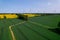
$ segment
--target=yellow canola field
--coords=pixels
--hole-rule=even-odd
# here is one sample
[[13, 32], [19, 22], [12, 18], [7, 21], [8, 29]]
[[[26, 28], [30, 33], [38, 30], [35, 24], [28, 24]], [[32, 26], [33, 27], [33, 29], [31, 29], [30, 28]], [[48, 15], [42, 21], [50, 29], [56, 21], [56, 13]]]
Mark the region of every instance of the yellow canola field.
[[13, 14], [14, 15], [11, 14], [9, 15], [5, 15], [7, 19], [8, 18], [17, 18], [17, 15]]
[[15, 14], [0, 14], [0, 18], [5, 18], [3, 17], [10, 18], [15, 18], [19, 17]]
[[26, 15], [29, 17], [34, 17], [38, 15], [35, 14], [23, 14]]
[[4, 18], [4, 15], [0, 15], [0, 18]]

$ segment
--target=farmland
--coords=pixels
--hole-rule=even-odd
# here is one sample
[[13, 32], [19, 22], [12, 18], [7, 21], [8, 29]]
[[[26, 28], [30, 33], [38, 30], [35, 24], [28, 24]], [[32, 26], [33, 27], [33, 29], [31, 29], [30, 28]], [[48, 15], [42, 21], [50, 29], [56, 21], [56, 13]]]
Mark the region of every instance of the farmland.
[[[60, 40], [60, 35], [56, 33], [51, 31], [51, 30], [47, 30], [51, 28], [57, 28], [58, 26], [57, 26], [58, 22], [60, 22], [60, 15], [38, 16], [38, 17], [33, 17], [28, 19], [28, 21], [20, 20], [20, 19], [0, 19], [0, 40]], [[12, 27], [9, 29], [9, 27]], [[13, 31], [11, 32], [11, 31]], [[12, 33], [12, 32], [14, 32]], [[12, 34], [14, 34], [12, 35]]]

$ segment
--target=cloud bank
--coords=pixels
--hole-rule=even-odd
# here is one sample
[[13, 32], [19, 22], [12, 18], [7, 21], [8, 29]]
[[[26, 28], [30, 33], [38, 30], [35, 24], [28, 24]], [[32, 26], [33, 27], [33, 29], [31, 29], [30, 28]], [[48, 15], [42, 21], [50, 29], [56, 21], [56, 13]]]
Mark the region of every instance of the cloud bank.
[[26, 1], [22, 0], [8, 0], [10, 1], [7, 0], [3, 1], [5, 0], [0, 0], [0, 13], [60, 13], [60, 0], [24, 0]]

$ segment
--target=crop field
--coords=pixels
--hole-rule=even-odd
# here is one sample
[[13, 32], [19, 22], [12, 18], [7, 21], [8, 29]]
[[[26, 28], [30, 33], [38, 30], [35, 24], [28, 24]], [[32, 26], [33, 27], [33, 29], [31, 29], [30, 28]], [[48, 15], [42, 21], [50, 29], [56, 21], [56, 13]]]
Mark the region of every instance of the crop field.
[[50, 30], [47, 30], [51, 28], [52, 29], [53, 28], [57, 28], [58, 26], [57, 25], [59, 21], [60, 23], [60, 15], [50, 15], [48, 16], [43, 16], [35, 17], [31, 18], [27, 21], [22, 20], [18, 19], [0, 19], [0, 40], [60, 40], [60, 35]]

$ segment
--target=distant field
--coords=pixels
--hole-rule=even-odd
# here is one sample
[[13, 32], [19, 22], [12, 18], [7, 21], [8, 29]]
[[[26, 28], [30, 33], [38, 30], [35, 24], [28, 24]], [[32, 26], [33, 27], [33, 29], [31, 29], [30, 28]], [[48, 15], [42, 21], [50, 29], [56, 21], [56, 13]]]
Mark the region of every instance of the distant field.
[[[57, 25], [59, 21], [60, 23], [60, 15], [51, 15], [49, 16], [42, 16], [30, 18], [28, 21], [25, 21], [17, 19], [0, 19], [0, 40], [14, 40], [12, 36], [11, 31], [9, 28], [11, 25], [11, 28], [14, 34], [15, 40], [60, 40], [60, 35], [58, 35], [58, 34], [53, 32], [47, 29], [50, 28], [54, 28], [59, 27]], [[22, 22], [23, 22], [23, 23], [22, 24]]]
[[52, 27], [57, 27], [58, 22], [60, 22], [60, 15], [51, 15], [49, 16], [43, 16], [32, 18], [31, 21], [43, 24], [44, 25]]

